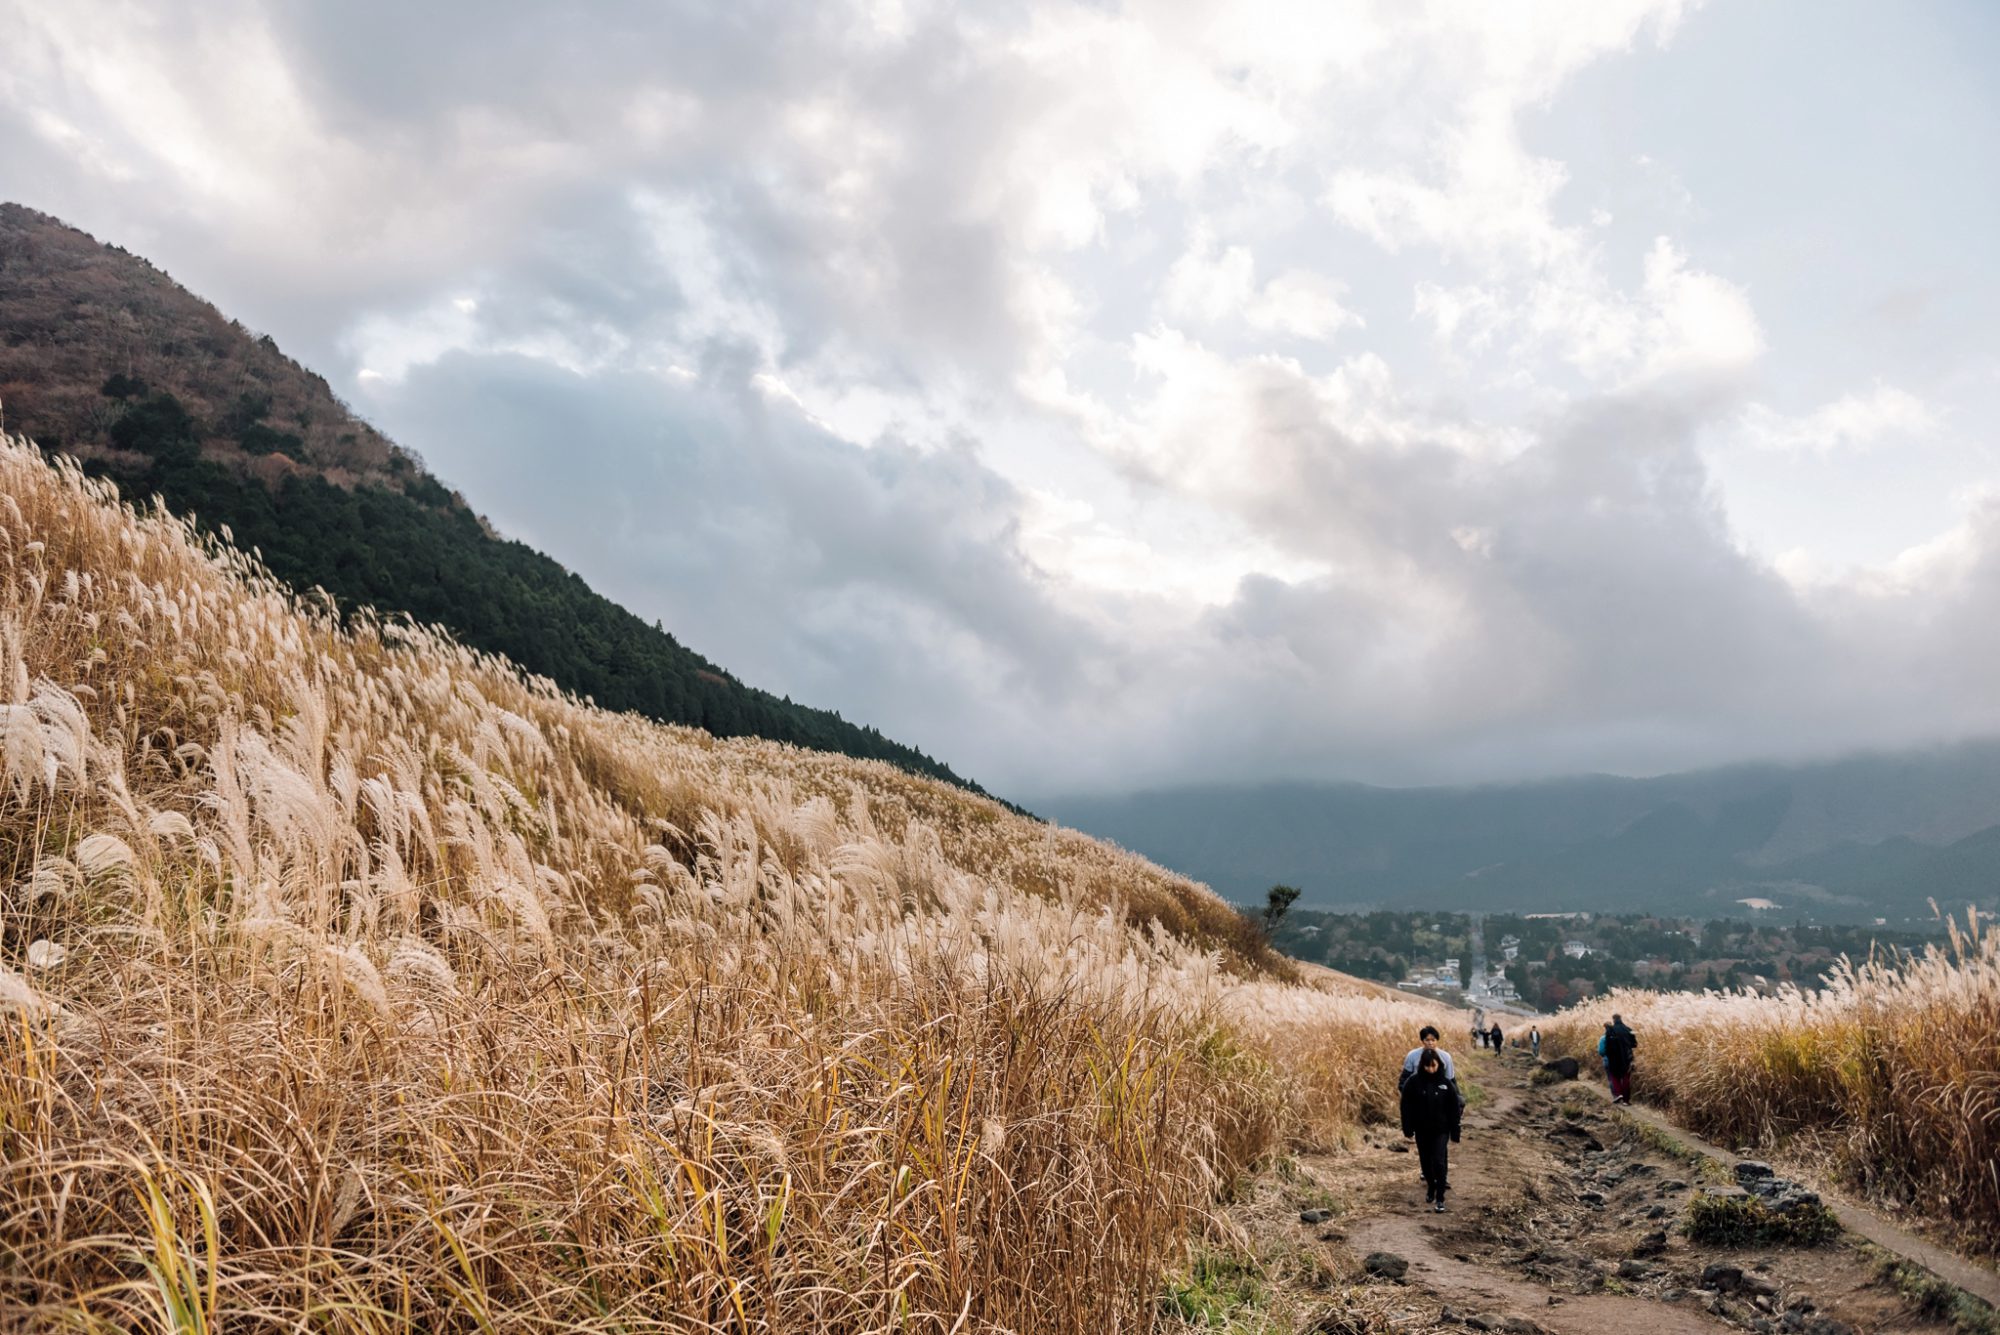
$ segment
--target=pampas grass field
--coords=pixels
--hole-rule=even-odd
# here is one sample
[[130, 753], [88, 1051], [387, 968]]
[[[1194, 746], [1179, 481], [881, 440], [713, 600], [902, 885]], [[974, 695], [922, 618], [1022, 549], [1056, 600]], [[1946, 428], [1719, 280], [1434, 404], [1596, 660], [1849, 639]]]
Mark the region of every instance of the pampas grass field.
[[1971, 913], [1963, 926], [1953, 921], [1948, 942], [1917, 956], [1843, 963], [1822, 991], [1779, 990], [1776, 994], [1618, 992], [1566, 1011], [1542, 1025], [1547, 1051], [1581, 1056], [1593, 1068], [1596, 1039], [1614, 1011], [1640, 1036], [1633, 1095], [1664, 1107], [1678, 1122], [1725, 1145], [1792, 1152], [1875, 1199], [1953, 1228], [1971, 1248], [2000, 1254], [2000, 928]]
[[597, 710], [426, 628], [349, 618], [278, 587], [250, 560], [10, 439], [0, 451], [0, 1328], [159, 1331], [1133, 1331], [1154, 1324], [1153, 1295], [1241, 1170], [1280, 1144], [1324, 1142], [1390, 1110], [1396, 1059], [1433, 1010], [1422, 1004], [1300, 979], [1210, 892], [1128, 854], [884, 765], [678, 729]]

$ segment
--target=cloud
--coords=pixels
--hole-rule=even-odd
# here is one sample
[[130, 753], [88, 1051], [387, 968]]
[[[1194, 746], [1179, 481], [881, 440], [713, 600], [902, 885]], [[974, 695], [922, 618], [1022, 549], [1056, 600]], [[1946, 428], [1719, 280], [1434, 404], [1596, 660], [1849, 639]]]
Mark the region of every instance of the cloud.
[[1826, 455], [1839, 451], [1868, 451], [1879, 445], [1929, 436], [1941, 425], [1938, 417], [1922, 399], [1897, 387], [1878, 383], [1868, 392], [1847, 394], [1803, 416], [1786, 417], [1761, 404], [1751, 404], [1742, 417], [1743, 438], [1758, 448], [1791, 453]]
[[1346, 328], [1363, 326], [1364, 320], [1341, 303], [1344, 285], [1332, 278], [1306, 270], [1289, 270], [1259, 285], [1255, 279], [1255, 258], [1246, 246], [1216, 247], [1206, 228], [1198, 228], [1192, 246], [1166, 271], [1159, 301], [1166, 317], [1214, 326], [1239, 322], [1251, 330], [1293, 339], [1321, 341]]
[[1675, 766], [1992, 725], [2000, 704], [1975, 670], [2000, 578], [1992, 505], [1969, 494], [1949, 530], [1880, 566], [1746, 554], [1707, 441], [1721, 437], [1839, 462], [1937, 427], [1947, 409], [1880, 380], [1793, 418], [1765, 406], [1786, 352], [1739, 253], [1702, 243], [1689, 165], [1636, 143], [1610, 156], [1659, 187], [1611, 197], [1523, 132], [1589, 70], [1667, 52], [1693, 6], [1662, 0], [1483, 9], [1383, 3], [955, 6], [931, 1], [664, 7], [632, 0], [558, 12], [536, 4], [287, 6], [240, 0], [139, 11], [83, 0], [20, 13], [0, 82], [0, 184], [149, 256], [308, 360], [498, 521], [751, 681], [876, 724], [1007, 792], [1302, 774], [1412, 780]]

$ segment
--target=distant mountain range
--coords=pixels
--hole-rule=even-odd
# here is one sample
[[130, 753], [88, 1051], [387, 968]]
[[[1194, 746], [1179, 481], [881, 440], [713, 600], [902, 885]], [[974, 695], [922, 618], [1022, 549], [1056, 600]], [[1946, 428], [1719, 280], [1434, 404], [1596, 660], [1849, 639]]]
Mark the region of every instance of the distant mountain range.
[[979, 790], [942, 763], [873, 729], [755, 688], [599, 594], [546, 555], [496, 534], [414, 456], [356, 417], [323, 380], [138, 257], [19, 204], [0, 204], [0, 417], [8, 430], [78, 459], [89, 472], [114, 479], [131, 499], [159, 496], [169, 508], [261, 555], [272, 572], [299, 589], [323, 588], [348, 609], [364, 605], [445, 626], [467, 645], [495, 653], [605, 707], [702, 728], [717, 736], [752, 735], [891, 763]]
[[1037, 808], [1060, 822], [1118, 842], [1241, 902], [1258, 902], [1273, 883], [1299, 886], [1302, 906], [1330, 908], [1421, 907], [1450, 910], [1650, 912], [1717, 916], [1750, 912], [1743, 900], [1769, 900], [1787, 918], [1908, 922], [1931, 918], [1930, 898], [1951, 913], [2000, 903], [2000, 740], [1944, 748], [1859, 756], [1815, 764], [1738, 766], [1645, 779], [1585, 776], [1507, 785], [1398, 789], [1351, 784], [1277, 784], [1255, 787], [1189, 787], [1119, 796], [1041, 800]]

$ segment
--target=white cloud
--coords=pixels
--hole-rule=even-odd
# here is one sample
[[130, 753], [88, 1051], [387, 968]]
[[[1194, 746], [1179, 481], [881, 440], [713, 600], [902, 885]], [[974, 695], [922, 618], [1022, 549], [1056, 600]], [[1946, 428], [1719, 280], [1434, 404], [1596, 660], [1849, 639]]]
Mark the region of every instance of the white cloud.
[[1884, 444], [1906, 442], [1933, 434], [1941, 424], [1937, 414], [1920, 398], [1895, 386], [1878, 383], [1866, 392], [1849, 393], [1802, 416], [1787, 417], [1760, 403], [1746, 409], [1741, 422], [1743, 439], [1760, 449], [1826, 456], [1841, 451], [1868, 451]]
[[1344, 329], [1364, 325], [1362, 318], [1342, 303], [1344, 285], [1332, 277], [1302, 269], [1292, 268], [1261, 284], [1256, 281], [1256, 262], [1250, 248], [1242, 245], [1216, 246], [1206, 228], [1197, 228], [1189, 249], [1167, 270], [1162, 283], [1160, 303], [1165, 316], [1204, 325], [1241, 325], [1250, 330], [1295, 339], [1321, 341]]
[[567, 15], [558, 41], [531, 8], [414, 7], [364, 23], [342, 9], [235, 1], [151, 12], [85, 0], [28, 12], [0, 89], [56, 207], [114, 241], [143, 235], [170, 271], [220, 276], [214, 296], [325, 366], [485, 508], [756, 682], [845, 709], [1002, 786], [1334, 772], [1445, 777], [1464, 756], [1507, 756], [1515, 772], [1574, 764], [1627, 768], [1728, 756], [1839, 733], [1848, 715], [1981, 717], [1995, 688], [1967, 679], [1913, 704], [1897, 688], [1958, 646], [1946, 628], [1979, 607], [1999, 549], [1983, 502], [1947, 534], [1873, 567], [1801, 550], [1767, 562], [1731, 542], [1729, 496], [1694, 442], [1718, 436], [1838, 463], [1937, 429], [1944, 407], [1880, 380], [1797, 417], [1746, 402], [1785, 355], [1742, 254], [1704, 243], [1687, 166], [1632, 143], [1609, 157], [1645, 188], [1609, 192], [1528, 132], [1586, 69], [1669, 43], [1689, 6], [1670, 0], [1476, 7], [1376, 2], [953, 6], [924, 0], [702, 8], [603, 5]]

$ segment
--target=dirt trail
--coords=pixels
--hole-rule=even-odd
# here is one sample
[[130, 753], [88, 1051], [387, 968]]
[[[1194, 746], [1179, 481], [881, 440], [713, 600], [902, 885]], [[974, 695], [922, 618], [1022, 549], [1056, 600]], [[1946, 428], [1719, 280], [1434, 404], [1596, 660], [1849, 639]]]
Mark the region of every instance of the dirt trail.
[[[1826, 1202], [1844, 1229], [1919, 1264], [1944, 1280], [2000, 1308], [2000, 1272], [1953, 1254], [1900, 1227], [1872, 1211], [1852, 1203], [1830, 1199]], [[1651, 1126], [1729, 1165], [1738, 1161], [1738, 1156], [1674, 1125], [1658, 1111], [1634, 1104], [1624, 1114]]]
[[[1461, 1068], [1483, 1095], [1468, 1112], [1463, 1142], [1453, 1148], [1447, 1212], [1438, 1215], [1425, 1206], [1415, 1156], [1393, 1127], [1374, 1128], [1349, 1150], [1302, 1158], [1288, 1199], [1268, 1202], [1258, 1234], [1280, 1225], [1324, 1260], [1321, 1289], [1295, 1306], [1311, 1314], [1303, 1329], [1353, 1335], [1376, 1330], [1493, 1330], [1561, 1335], [1685, 1335], [1726, 1330], [1838, 1335], [1854, 1332], [1942, 1332], [1952, 1328], [1896, 1289], [1848, 1235], [1813, 1248], [1763, 1245], [1733, 1249], [1696, 1245], [1677, 1226], [1696, 1192], [1741, 1195], [1726, 1169], [1608, 1106], [1599, 1092], [1575, 1083], [1534, 1086], [1534, 1064], [1522, 1053], [1460, 1055]], [[1292, 1207], [1337, 1202], [1332, 1219], [1307, 1225]]]

